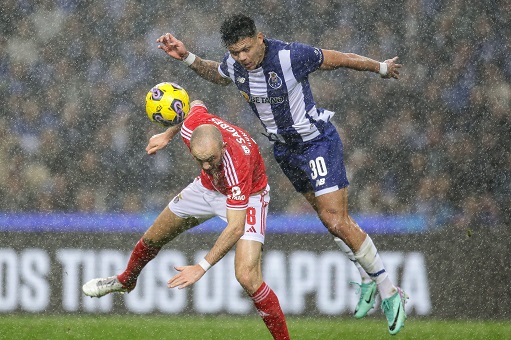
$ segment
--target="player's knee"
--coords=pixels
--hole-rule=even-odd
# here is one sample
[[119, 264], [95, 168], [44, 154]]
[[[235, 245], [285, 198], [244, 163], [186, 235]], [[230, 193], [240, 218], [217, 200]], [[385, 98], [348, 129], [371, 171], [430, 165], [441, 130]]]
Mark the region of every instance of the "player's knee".
[[142, 238], [145, 244], [152, 247], [162, 247], [167, 243], [165, 239], [155, 238], [153, 238], [149, 236], [144, 235]]
[[261, 276], [255, 268], [245, 268], [236, 270], [236, 279], [244, 289], [246, 291], [249, 293], [255, 292], [259, 287], [261, 279], [260, 276]]
[[343, 216], [343, 214], [341, 214], [340, 210], [333, 208], [325, 208], [320, 210], [319, 209], [318, 214], [321, 220], [325, 225], [328, 229], [331, 226], [336, 226], [343, 227], [348, 226], [350, 221], [349, 216]]
[[330, 232], [332, 234], [343, 239], [346, 234], [351, 230], [353, 224], [351, 219], [347, 216], [343, 216], [338, 210], [334, 209], [324, 209], [319, 212], [319, 216], [321, 220], [325, 226]]
[[245, 287], [249, 287], [254, 280], [255, 282], [255, 276], [253, 271], [247, 270], [241, 270], [236, 273], [236, 278], [239, 283], [245, 288]]

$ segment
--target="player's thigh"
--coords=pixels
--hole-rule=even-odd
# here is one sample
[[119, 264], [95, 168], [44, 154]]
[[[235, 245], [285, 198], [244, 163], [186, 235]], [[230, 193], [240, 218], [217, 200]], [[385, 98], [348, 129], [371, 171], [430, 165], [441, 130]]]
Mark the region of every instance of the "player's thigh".
[[185, 219], [190, 217], [194, 217], [201, 221], [206, 220], [216, 215], [217, 204], [219, 200], [224, 202], [224, 211], [225, 209], [225, 197], [217, 192], [209, 190], [204, 187], [199, 179], [196, 179], [191, 183], [172, 199], [168, 206], [173, 213], [179, 217]]
[[245, 240], [241, 239], [236, 243], [235, 260], [235, 265], [236, 271], [242, 268], [249, 268], [250, 271], [257, 270], [255, 271], [260, 271], [261, 265], [262, 245], [259, 241]]
[[245, 233], [236, 244], [235, 263], [235, 271], [236, 277], [239, 282], [249, 295], [255, 293], [262, 283], [261, 256], [263, 246], [265, 238], [266, 222], [269, 202], [270, 200], [268, 188], [261, 194], [250, 196], [247, 211], [245, 225]]
[[151, 226], [145, 233], [143, 238], [154, 243], [165, 243], [174, 238], [181, 233], [199, 223], [195, 218], [182, 218], [173, 213], [167, 206], [155, 220]]
[[197, 179], [191, 183], [172, 199], [168, 205], [157, 218], [153, 224], [144, 235], [145, 239], [152, 241], [160, 245], [164, 244], [183, 232], [214, 216], [214, 212], [204, 197], [208, 192], [201, 184]]

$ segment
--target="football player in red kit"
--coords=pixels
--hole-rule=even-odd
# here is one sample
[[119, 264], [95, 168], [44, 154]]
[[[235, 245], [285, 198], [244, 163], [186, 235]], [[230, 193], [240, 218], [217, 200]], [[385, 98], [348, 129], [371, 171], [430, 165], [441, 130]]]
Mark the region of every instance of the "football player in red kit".
[[[219, 217], [228, 223], [207, 255], [197, 264], [175, 268], [180, 272], [168, 281], [168, 288], [184, 288], [196, 282], [235, 245], [235, 274], [238, 281], [250, 297], [274, 339], [290, 339], [284, 314], [281, 309], [279, 301], [272, 289], [262, 280], [261, 255], [265, 236], [266, 218], [269, 200], [269, 189], [264, 163], [256, 143], [244, 130], [230, 124], [210, 113], [201, 101], [192, 101], [190, 111], [186, 111], [188, 95], [182, 96], [179, 104], [166, 109], [179, 111], [177, 115], [172, 115], [172, 122], [166, 125], [170, 127], [161, 134], [151, 137], [161, 143], [167, 143], [179, 132], [194, 158], [201, 168], [201, 174], [176, 196], [160, 214], [135, 246], [124, 272], [111, 277], [94, 279], [84, 284], [82, 289], [85, 294], [92, 297], [100, 297], [113, 292], [128, 292], [135, 288], [138, 276], [146, 264], [157, 255], [161, 247], [183, 232], [215, 216]], [[147, 97], [172, 96], [185, 90], [175, 84], [163, 83], [151, 90]], [[170, 86], [176, 90], [158, 92], [158, 86]], [[169, 122], [158, 110], [158, 123]], [[148, 146], [147, 153], [152, 154]]]

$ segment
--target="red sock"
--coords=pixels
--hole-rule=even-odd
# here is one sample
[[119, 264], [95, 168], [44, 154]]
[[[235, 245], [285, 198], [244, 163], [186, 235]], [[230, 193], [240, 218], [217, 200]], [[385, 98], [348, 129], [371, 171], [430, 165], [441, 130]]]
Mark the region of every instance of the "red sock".
[[147, 263], [153, 259], [158, 253], [161, 248], [159, 247], [153, 247], [146, 244], [141, 237], [136, 245], [129, 259], [127, 267], [124, 272], [117, 276], [118, 280], [127, 288], [134, 288], [137, 279], [140, 273]]
[[278, 298], [271, 288], [264, 282], [261, 286], [251, 297], [258, 312], [272, 335], [274, 339], [290, 339], [285, 317], [280, 306]]

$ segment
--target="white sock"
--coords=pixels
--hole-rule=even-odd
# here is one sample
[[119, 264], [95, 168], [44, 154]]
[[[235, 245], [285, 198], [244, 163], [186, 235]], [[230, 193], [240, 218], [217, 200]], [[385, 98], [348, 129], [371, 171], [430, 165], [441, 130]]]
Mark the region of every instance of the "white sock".
[[389, 298], [397, 292], [397, 290], [388, 276], [379, 283], [378, 284], [378, 290], [382, 299], [386, 299]]
[[397, 290], [390, 280], [375, 246], [371, 238], [367, 235], [359, 250], [354, 255], [355, 258], [373, 280], [377, 283], [379, 292], [382, 299], [385, 299], [393, 295]]
[[359, 272], [361, 277], [361, 282], [364, 283], [368, 283], [372, 281], [372, 279], [362, 267], [358, 262], [354, 255], [354, 254], [350, 248], [346, 245], [344, 241], [337, 237], [334, 237], [334, 240], [339, 247], [347, 256], [353, 263], [355, 265]]

